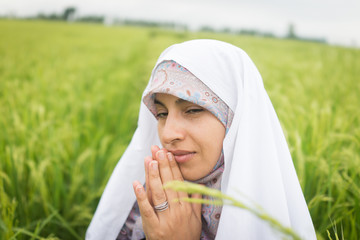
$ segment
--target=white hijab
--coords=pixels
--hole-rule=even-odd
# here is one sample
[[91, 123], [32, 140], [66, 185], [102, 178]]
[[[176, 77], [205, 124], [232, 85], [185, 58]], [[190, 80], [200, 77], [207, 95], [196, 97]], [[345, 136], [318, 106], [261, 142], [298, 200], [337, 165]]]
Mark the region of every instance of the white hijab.
[[[219, 96], [234, 112], [233, 122], [224, 140], [223, 146], [225, 162], [225, 169], [222, 177], [221, 188], [222, 192], [249, 204], [254, 203], [260, 206], [270, 215], [286, 226], [290, 227], [304, 239], [316, 239], [314, 228], [292, 161], [279, 121], [263, 85], [262, 79], [256, 67], [244, 51], [230, 44], [214, 40], [192, 40], [169, 47], [160, 56], [155, 67], [164, 60], [172, 60], [186, 68]], [[85, 236], [89, 240], [116, 239], [136, 199], [132, 187], [132, 181], [137, 180], [144, 182], [144, 156], [151, 155], [150, 146], [155, 144], [160, 145], [157, 129], [157, 121], [145, 105], [141, 103], [137, 128], [131, 142], [116, 167], [105, 189], [91, 223]], [[222, 212], [216, 238], [221, 239], [281, 239], [282, 235], [275, 231], [265, 222], [259, 219], [247, 211], [230, 206], [224, 206]]]

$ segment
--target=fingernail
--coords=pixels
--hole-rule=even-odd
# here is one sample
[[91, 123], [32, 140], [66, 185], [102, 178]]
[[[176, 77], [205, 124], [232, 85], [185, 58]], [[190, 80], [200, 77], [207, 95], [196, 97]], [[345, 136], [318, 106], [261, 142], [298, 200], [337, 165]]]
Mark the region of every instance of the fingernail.
[[163, 151], [159, 151], [158, 156], [160, 160], [164, 160], [165, 159], [165, 155]]
[[136, 187], [136, 191], [139, 193], [142, 193], [143, 191], [143, 189], [141, 185], [139, 185]]
[[169, 161], [173, 161], [173, 157], [171, 153], [169, 151], [167, 154]]
[[157, 170], [158, 166], [158, 163], [155, 161], [154, 160], [151, 164], [153, 169], [156, 170]]

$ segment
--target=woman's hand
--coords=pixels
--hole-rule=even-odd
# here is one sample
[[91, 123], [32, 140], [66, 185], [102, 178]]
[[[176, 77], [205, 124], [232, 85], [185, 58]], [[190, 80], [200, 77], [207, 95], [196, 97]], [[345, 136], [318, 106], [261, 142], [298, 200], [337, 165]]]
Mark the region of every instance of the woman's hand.
[[[163, 190], [163, 185], [170, 181], [176, 180], [183, 181], [182, 175], [173, 155], [164, 149], [160, 150], [156, 145], [151, 148], [152, 153], [152, 157], [145, 157], [146, 186], [147, 190], [146, 193], [141, 183], [135, 181], [133, 185], [142, 218], [144, 232], [147, 239], [196, 239], [200, 239], [201, 229], [201, 204], [190, 203], [182, 201], [173, 201], [176, 199], [188, 198], [188, 194], [183, 192], [176, 192], [170, 189]], [[169, 206], [165, 211], [158, 211], [153, 208], [167, 201]], [[201, 198], [201, 194], [193, 194], [191, 198]]]

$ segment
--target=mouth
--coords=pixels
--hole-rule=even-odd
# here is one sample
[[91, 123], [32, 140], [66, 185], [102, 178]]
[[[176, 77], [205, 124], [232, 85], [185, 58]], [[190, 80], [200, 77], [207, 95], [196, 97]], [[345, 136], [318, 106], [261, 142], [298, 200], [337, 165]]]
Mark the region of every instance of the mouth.
[[180, 163], [184, 163], [187, 162], [192, 159], [192, 158], [195, 154], [196, 152], [187, 151], [181, 150], [176, 150], [174, 151], [170, 151], [174, 156], [176, 162]]

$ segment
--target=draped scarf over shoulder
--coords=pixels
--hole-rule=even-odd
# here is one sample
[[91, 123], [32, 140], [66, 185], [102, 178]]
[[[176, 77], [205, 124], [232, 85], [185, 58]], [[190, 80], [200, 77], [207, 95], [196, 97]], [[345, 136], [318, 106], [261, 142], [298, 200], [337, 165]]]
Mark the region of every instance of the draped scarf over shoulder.
[[[221, 191], [248, 204], [256, 203], [266, 212], [284, 225], [290, 227], [304, 239], [316, 239], [314, 228], [312, 223], [280, 124], [269, 98], [264, 88], [260, 74], [251, 60], [244, 51], [230, 44], [215, 40], [193, 40], [171, 46], [162, 53], [155, 66], [165, 61], [174, 61], [187, 69], [208, 87], [224, 102], [233, 110], [233, 118], [223, 143], [224, 168], [221, 179]], [[144, 156], [151, 155], [150, 146], [155, 144], [160, 145], [156, 127], [157, 123], [151, 112], [145, 105], [141, 103], [137, 128], [130, 144], [117, 165], [105, 189], [94, 216], [86, 234], [86, 239], [115, 239], [127, 218], [136, 199], [132, 189], [132, 182], [136, 180], [145, 181], [143, 162]], [[229, 206], [223, 206], [215, 239], [233, 239], [240, 236], [244, 239], [281, 239], [281, 235], [270, 227], [267, 223], [259, 219], [247, 211]], [[150, 83], [144, 92], [143, 98], [150, 89]]]

